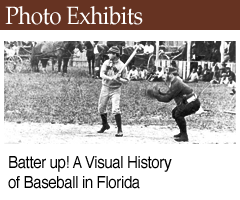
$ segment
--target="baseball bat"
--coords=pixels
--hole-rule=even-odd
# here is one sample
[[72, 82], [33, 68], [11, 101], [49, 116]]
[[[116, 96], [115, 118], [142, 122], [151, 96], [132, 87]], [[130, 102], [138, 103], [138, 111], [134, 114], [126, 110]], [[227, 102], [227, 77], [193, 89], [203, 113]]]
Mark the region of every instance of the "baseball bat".
[[123, 71], [133, 58], [136, 54], [139, 47], [138, 45], [137, 47], [133, 52], [126, 62], [122, 68], [122, 69], [119, 70], [118, 74], [119, 74]]

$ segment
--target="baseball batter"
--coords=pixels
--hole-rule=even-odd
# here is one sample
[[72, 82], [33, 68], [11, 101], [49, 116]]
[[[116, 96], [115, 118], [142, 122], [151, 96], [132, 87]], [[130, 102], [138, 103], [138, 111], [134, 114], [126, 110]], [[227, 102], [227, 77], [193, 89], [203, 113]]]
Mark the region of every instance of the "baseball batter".
[[[106, 130], [110, 128], [110, 127], [107, 121], [107, 105], [110, 98], [111, 98], [112, 104], [112, 112], [115, 116], [116, 123], [118, 128], [117, 134], [114, 136], [119, 137], [123, 136], [121, 119], [120, 102], [121, 88], [122, 84], [126, 84], [130, 81], [127, 78], [127, 72], [125, 67], [124, 69], [124, 64], [120, 59], [120, 51], [118, 47], [114, 46], [108, 50], [109, 60], [106, 60], [103, 64], [101, 69], [100, 76], [102, 79], [102, 87], [99, 99], [98, 108], [102, 121], [102, 127], [98, 132], [98, 133], [102, 133]], [[117, 72], [121, 71], [121, 73]]]

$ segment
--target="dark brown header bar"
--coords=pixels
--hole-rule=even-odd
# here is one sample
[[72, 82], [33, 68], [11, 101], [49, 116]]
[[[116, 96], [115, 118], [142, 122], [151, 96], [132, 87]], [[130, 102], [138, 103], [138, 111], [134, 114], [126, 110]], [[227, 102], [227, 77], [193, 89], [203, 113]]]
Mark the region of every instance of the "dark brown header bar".
[[240, 25], [239, 21], [240, 15], [238, 10], [239, 6], [237, 1], [228, 0], [227, 2], [204, 0], [198, 2], [189, 0], [181, 1], [165, 1], [161, 0], [155, 1], [132, 1], [128, 0], [114, 1], [87, 1], [71, 0], [62, 2], [45, 0], [37, 1], [27, 0], [23, 1], [15, 0], [1, 2], [1, 29], [4, 30], [240, 30]]

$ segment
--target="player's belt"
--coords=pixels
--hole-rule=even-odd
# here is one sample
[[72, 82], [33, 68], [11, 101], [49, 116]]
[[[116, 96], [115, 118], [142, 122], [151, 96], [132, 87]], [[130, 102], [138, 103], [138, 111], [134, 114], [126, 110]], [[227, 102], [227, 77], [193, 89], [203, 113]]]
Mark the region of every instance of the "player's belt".
[[190, 103], [196, 100], [197, 100], [197, 95], [194, 93], [190, 95], [190, 97], [185, 101], [188, 103]]

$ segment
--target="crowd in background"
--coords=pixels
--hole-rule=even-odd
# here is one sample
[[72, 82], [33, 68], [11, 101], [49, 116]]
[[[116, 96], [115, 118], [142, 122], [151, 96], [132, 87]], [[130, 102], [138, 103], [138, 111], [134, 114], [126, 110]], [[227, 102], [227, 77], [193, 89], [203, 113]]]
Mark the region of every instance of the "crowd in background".
[[[203, 66], [196, 63], [198, 62], [192, 62], [190, 69], [190, 75], [184, 81], [187, 83], [189, 83], [201, 81], [210, 82], [213, 84], [224, 84], [235, 85], [236, 81], [236, 75], [227, 64], [227, 62], [235, 62], [236, 46], [236, 42], [232, 41], [228, 41], [224, 42], [224, 59], [220, 65], [220, 47], [222, 43], [217, 41], [210, 41], [206, 42], [202, 41], [196, 41], [191, 43], [191, 61], [205, 60], [214, 62], [213, 68], [212, 66], [210, 69], [207, 63]], [[142, 80], [147, 80], [151, 82], [158, 81], [162, 81], [163, 71], [162, 66], [158, 67], [154, 66], [147, 68], [144, 65], [136, 66], [133, 65], [128, 71], [128, 76], [129, 80], [135, 81]], [[6, 50], [11, 49], [17, 54], [23, 55], [31, 52], [32, 47], [37, 43], [34, 41], [4, 41], [4, 49]], [[174, 52], [167, 52], [165, 42], [159, 42], [160, 48], [160, 52], [165, 53], [166, 58], [172, 58], [172, 60], [186, 60], [187, 42], [183, 42]], [[139, 47], [138, 48], [137, 54], [143, 54], [148, 55], [156, 53], [156, 46], [154, 41], [135, 41], [133, 48]], [[171, 66], [178, 68], [175, 61], [171, 61]]]
[[[196, 67], [198, 68], [192, 68], [192, 72], [191, 70], [189, 77], [185, 80], [185, 82], [190, 83], [201, 81], [208, 82], [210, 82], [214, 84], [227, 84], [232, 81], [236, 82], [236, 77], [235, 73], [231, 70], [231, 68], [224, 63], [221, 64], [222, 67], [220, 68], [218, 63], [217, 63], [210, 69], [206, 63], [203, 68], [200, 64]], [[128, 71], [128, 78], [135, 81], [138, 80], [158, 81], [162, 81], [163, 72], [162, 67], [158, 67], [154, 66], [147, 69], [143, 66], [138, 67], [132, 66], [131, 70]], [[174, 67], [176, 67], [176, 64], [173, 60], [171, 64]]]
[[[213, 84], [223, 84], [227, 85], [232, 88], [232, 94], [235, 94], [236, 90], [236, 74], [232, 71], [230, 67], [227, 63], [236, 61], [236, 43], [233, 41], [227, 41], [223, 43], [224, 47], [224, 57], [222, 63], [219, 61], [221, 60], [220, 49], [221, 42], [213, 41], [204, 42], [200, 41], [201, 42], [191, 42], [191, 60], [190, 75], [183, 81], [187, 83], [192, 83], [200, 81], [209, 82]], [[162, 81], [163, 70], [161, 66], [159, 67], [154, 66], [147, 69], [142, 66], [138, 67], [134, 67], [129, 71], [128, 76], [130, 80], [147, 80], [151, 82], [156, 81]], [[176, 53], [166, 54], [168, 56], [175, 56], [176, 60], [186, 60], [187, 47], [187, 43], [183, 41], [183, 44], [177, 49]], [[213, 62], [213, 66], [211, 67], [205, 62], [204, 66], [200, 65], [196, 62], [201, 60], [209, 61]], [[164, 42], [160, 46], [160, 51], [164, 52], [166, 50], [164, 47]], [[175, 61], [171, 62], [172, 67], [178, 67]], [[150, 42], [145, 44], [148, 45], [152, 45]], [[136, 45], [139, 45], [139, 42], [136, 42]], [[140, 44], [143, 49], [145, 48]], [[143, 50], [143, 53], [147, 52]]]
[[4, 51], [5, 55], [10, 49], [14, 54], [22, 56], [20, 55], [30, 55], [31, 53], [31, 51], [33, 47], [38, 42], [32, 41], [4, 41]]

